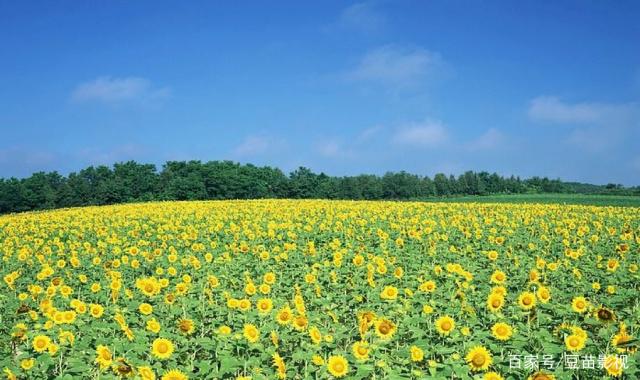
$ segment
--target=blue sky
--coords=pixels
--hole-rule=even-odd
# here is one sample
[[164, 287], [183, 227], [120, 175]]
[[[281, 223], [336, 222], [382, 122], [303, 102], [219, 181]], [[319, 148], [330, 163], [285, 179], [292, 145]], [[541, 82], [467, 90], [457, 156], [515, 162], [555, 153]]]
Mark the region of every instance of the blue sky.
[[640, 184], [640, 2], [630, 1], [522, 1], [220, 2], [108, 1], [104, 2], [38, 1], [1, 1], [0, 6], [0, 177], [24, 176], [40, 170], [66, 173], [88, 166], [132, 159], [159, 165], [168, 160], [232, 160], [279, 167], [288, 172], [301, 165], [336, 175], [405, 170], [431, 176], [437, 172], [457, 174], [469, 169], [527, 176], [537, 175], [597, 183]]

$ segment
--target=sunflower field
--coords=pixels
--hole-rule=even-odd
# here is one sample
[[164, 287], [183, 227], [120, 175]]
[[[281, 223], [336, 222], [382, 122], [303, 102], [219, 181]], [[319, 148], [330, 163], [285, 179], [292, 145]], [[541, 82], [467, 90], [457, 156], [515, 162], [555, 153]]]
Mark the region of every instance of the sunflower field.
[[381, 202], [264, 200], [253, 201], [167, 202], [81, 208], [0, 216], [0, 370], [7, 379], [333, 379], [565, 379], [638, 378], [640, 311], [640, 208], [582, 206]]

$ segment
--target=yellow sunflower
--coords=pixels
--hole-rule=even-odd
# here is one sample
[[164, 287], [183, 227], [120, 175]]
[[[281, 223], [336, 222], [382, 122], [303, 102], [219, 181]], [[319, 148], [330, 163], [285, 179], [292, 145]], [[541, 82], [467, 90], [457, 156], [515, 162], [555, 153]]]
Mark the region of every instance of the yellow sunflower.
[[468, 352], [465, 358], [470, 367], [472, 371], [483, 371], [487, 369], [492, 364], [493, 360], [491, 355], [489, 351], [485, 348], [481, 346], [475, 346]]
[[513, 331], [512, 327], [508, 324], [503, 322], [499, 322], [493, 325], [491, 330], [493, 334], [494, 337], [499, 340], [504, 341], [508, 340], [512, 335]]
[[271, 299], [267, 298], [261, 298], [263, 299], [259, 299], [256, 305], [257, 310], [260, 314], [265, 315], [272, 311], [273, 305], [273, 303]]
[[148, 315], [152, 313], [153, 311], [153, 306], [147, 303], [143, 303], [139, 305], [139, 309], [140, 313], [144, 315]]
[[359, 342], [355, 342], [352, 346], [352, 351], [357, 360], [363, 361], [367, 360], [369, 356], [370, 350], [369, 344], [365, 341], [357, 341]]
[[109, 367], [112, 363], [113, 359], [113, 356], [109, 348], [103, 345], [99, 345], [96, 349], [96, 356], [95, 361], [100, 367], [102, 369]]
[[536, 303], [536, 299], [535, 294], [534, 294], [530, 292], [524, 292], [518, 296], [518, 303], [520, 307], [524, 310], [528, 310], [532, 309], [535, 305]]
[[446, 336], [448, 335], [454, 330], [455, 326], [455, 321], [449, 316], [445, 315], [437, 319], [435, 323], [436, 330], [437, 330], [440, 335]]
[[565, 338], [565, 345], [567, 349], [568, 350], [574, 352], [579, 351], [583, 348], [584, 348], [586, 341], [586, 337], [580, 335], [573, 334], [569, 335]]
[[492, 293], [488, 296], [487, 301], [487, 307], [491, 312], [495, 312], [501, 309], [503, 306], [505, 302], [504, 297], [501, 295], [496, 293]]
[[178, 328], [180, 332], [181, 333], [185, 335], [189, 335], [193, 333], [195, 329], [194, 323], [192, 319], [183, 318], [178, 321]]
[[42, 335], [38, 335], [36, 336], [35, 336], [32, 343], [33, 349], [37, 352], [41, 353], [47, 350], [51, 342], [50, 338], [48, 336]]
[[585, 313], [589, 304], [587, 300], [583, 297], [581, 296], [579, 297], [574, 297], [571, 304], [572, 308], [573, 311], [579, 313]]
[[538, 371], [528, 377], [528, 380], [555, 380], [555, 376], [552, 374], [547, 373], [543, 371]]
[[152, 354], [158, 358], [163, 360], [169, 358], [172, 354], [174, 350], [174, 345], [170, 340], [163, 338], [156, 338], [152, 344]]
[[293, 314], [289, 306], [287, 305], [279, 310], [277, 314], [276, 319], [277, 323], [284, 325], [289, 324], [293, 318]]
[[504, 377], [498, 373], [496, 372], [488, 372], [484, 374], [483, 380], [504, 380]]
[[549, 289], [549, 288], [542, 286], [536, 291], [536, 295], [540, 302], [544, 303], [548, 303], [551, 297], [551, 293]]
[[608, 375], [614, 377], [618, 377], [622, 376], [624, 365], [622, 358], [616, 355], [610, 355], [605, 358], [603, 365]]
[[311, 339], [314, 344], [319, 344], [322, 340], [322, 335], [320, 331], [317, 327], [314, 326], [309, 329], [309, 334]]
[[414, 345], [410, 347], [410, 355], [411, 361], [415, 362], [419, 362], [423, 360], [424, 358], [424, 351], [420, 348]]
[[396, 287], [392, 286], [386, 286], [382, 291], [380, 295], [381, 298], [385, 300], [394, 300], [397, 298], [398, 294], [398, 290]]
[[181, 371], [176, 369], [173, 369], [166, 372], [162, 375], [161, 380], [188, 380], [188, 376]]
[[330, 356], [327, 362], [327, 369], [331, 375], [337, 378], [344, 377], [348, 373], [349, 369], [349, 364], [347, 360], [342, 356]]
[[256, 343], [260, 338], [260, 333], [258, 329], [255, 325], [251, 324], [245, 324], [243, 330], [243, 336], [251, 343]]
[[391, 321], [385, 318], [382, 318], [375, 321], [375, 331], [378, 336], [383, 339], [390, 339], [394, 334], [397, 328], [395, 324]]

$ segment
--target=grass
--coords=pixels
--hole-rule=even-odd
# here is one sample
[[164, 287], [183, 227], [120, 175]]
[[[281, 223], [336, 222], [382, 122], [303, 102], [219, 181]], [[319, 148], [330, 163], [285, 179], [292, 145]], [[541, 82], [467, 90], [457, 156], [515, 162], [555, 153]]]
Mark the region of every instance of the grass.
[[500, 195], [474, 196], [459, 196], [443, 198], [438, 197], [422, 199], [423, 201], [432, 202], [454, 202], [501, 203], [531, 203], [554, 204], [588, 205], [601, 206], [634, 207], [640, 207], [640, 196], [601, 195], [573, 194], [502, 194]]

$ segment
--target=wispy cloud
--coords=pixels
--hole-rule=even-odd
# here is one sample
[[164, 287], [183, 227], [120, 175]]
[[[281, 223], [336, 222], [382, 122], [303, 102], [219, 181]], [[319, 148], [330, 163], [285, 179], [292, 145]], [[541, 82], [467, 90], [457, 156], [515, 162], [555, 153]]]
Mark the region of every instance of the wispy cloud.
[[233, 149], [233, 154], [238, 157], [248, 157], [261, 155], [284, 147], [286, 141], [260, 134], [254, 134], [245, 137], [243, 141]]
[[99, 77], [93, 80], [79, 84], [73, 91], [71, 95], [72, 101], [80, 103], [89, 102], [95, 102], [112, 104], [126, 102], [145, 102], [163, 99], [169, 96], [170, 92], [169, 88], [165, 87], [160, 88], [154, 87], [148, 79], [137, 77], [114, 78], [106, 76], [104, 77]]
[[554, 96], [541, 96], [535, 98], [530, 102], [528, 110], [529, 117], [535, 120], [539, 121], [562, 124], [592, 124], [610, 122], [628, 121], [637, 106], [633, 104], [613, 104], [586, 102], [573, 104], [565, 102]]
[[395, 143], [401, 145], [419, 147], [427, 147], [431, 148], [440, 146], [448, 140], [448, 133], [445, 127], [441, 122], [429, 120], [419, 123], [412, 123], [398, 129], [392, 140]]
[[384, 28], [387, 21], [385, 15], [377, 8], [375, 3], [369, 2], [363, 2], [359, 3], [356, 3], [344, 9], [340, 14], [337, 25], [341, 27], [354, 30], [365, 33], [370, 33], [378, 31]]
[[488, 151], [496, 149], [502, 146], [506, 139], [502, 132], [495, 128], [490, 128], [481, 135], [474, 140], [470, 141], [467, 145], [468, 150], [475, 151]]
[[420, 84], [430, 76], [432, 76], [443, 67], [443, 61], [439, 54], [419, 47], [404, 47], [396, 45], [386, 45], [371, 50], [365, 54], [355, 68], [347, 73], [347, 79], [356, 82], [366, 82], [379, 84], [396, 88], [414, 87]]
[[640, 103], [606, 103], [590, 102], [568, 103], [555, 96], [540, 96], [532, 100], [529, 105], [528, 112], [529, 116], [532, 120], [566, 126], [572, 129], [566, 138], [566, 142], [579, 148], [583, 151], [593, 153], [604, 153], [624, 143], [634, 132], [640, 130]]

